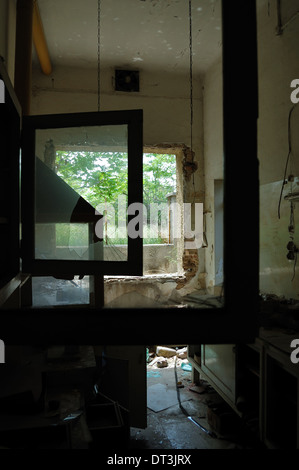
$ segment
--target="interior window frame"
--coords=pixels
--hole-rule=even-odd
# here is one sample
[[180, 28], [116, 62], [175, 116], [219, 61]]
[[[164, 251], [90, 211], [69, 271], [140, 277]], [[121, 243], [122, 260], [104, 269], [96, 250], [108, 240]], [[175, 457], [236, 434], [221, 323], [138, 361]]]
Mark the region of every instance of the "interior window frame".
[[[259, 295], [259, 189], [257, 147], [258, 93], [257, 62], [256, 1], [252, 0], [245, 1], [240, 14], [237, 2], [222, 0], [223, 93], [224, 193], [224, 308], [192, 308], [188, 309], [164, 308], [142, 309], [102, 309], [100, 316], [98, 309], [80, 308], [71, 311], [63, 308], [47, 309], [20, 309], [1, 311], [2, 325], [2, 336], [7, 344], [23, 344], [24, 340], [40, 343], [41, 337], [52, 344], [133, 344], [154, 344], [156, 335], [165, 344], [232, 344], [242, 342], [249, 343], [254, 341], [258, 331]], [[22, 206], [23, 216], [23, 236], [27, 223], [32, 224], [28, 234], [33, 230], [33, 219], [26, 220], [26, 207], [33, 206], [33, 189], [30, 185], [33, 181], [34, 160], [31, 152], [22, 163], [22, 180], [27, 184], [28, 194], [23, 194]], [[23, 124], [23, 144], [28, 140], [34, 141], [34, 129], [27, 123], [44, 120], [48, 128], [48, 119], [53, 119], [55, 126], [64, 125], [70, 126], [70, 122], [64, 123], [63, 115], [25, 118]], [[139, 137], [130, 140], [134, 148], [138, 148], [141, 156], [134, 171], [130, 171], [131, 178], [142, 176], [142, 143]], [[142, 242], [133, 253], [134, 261], [142, 259]], [[32, 242], [23, 239], [22, 251], [33, 248]], [[130, 201], [142, 200], [142, 194], [131, 194]], [[151, 326], [155, 325], [155, 331], [145, 325], [143, 319], [151, 319]], [[74, 123], [78, 124], [78, 115], [73, 115]], [[25, 263], [25, 267], [29, 274], [31, 266]], [[131, 180], [134, 188], [142, 189]]]
[[[143, 123], [143, 110], [138, 110], [111, 111], [27, 116], [23, 117], [22, 168], [22, 266], [23, 272], [27, 272], [34, 276], [77, 275], [142, 275], [143, 260], [142, 255], [142, 237], [128, 237], [128, 253], [127, 260], [119, 261], [97, 260], [83, 260], [39, 259], [35, 258], [35, 195], [36, 179], [35, 150], [36, 132], [40, 129], [54, 129], [96, 126], [128, 125], [128, 205], [135, 203], [143, 204], [142, 184], [143, 137], [142, 133]], [[135, 216], [127, 215], [127, 223]], [[141, 227], [139, 233], [143, 232]]]

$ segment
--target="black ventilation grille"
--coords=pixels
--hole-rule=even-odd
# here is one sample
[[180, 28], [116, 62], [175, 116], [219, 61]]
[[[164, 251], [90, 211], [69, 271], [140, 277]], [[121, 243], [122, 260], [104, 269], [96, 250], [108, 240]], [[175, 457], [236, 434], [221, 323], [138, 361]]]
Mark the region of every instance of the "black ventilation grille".
[[117, 91], [132, 92], [139, 92], [139, 71], [121, 70], [116, 69], [115, 72], [115, 90]]

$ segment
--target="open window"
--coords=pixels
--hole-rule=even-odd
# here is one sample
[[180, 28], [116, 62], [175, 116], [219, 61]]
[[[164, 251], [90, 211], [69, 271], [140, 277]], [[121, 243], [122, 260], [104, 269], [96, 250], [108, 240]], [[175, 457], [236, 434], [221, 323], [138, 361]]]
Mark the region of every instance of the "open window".
[[[22, 270], [36, 276], [56, 276], [67, 279], [75, 275], [99, 275], [103, 274], [124, 275], [142, 275], [142, 224], [138, 223], [142, 214], [142, 111], [132, 111], [83, 113], [66, 115], [29, 116], [24, 119], [23, 132], [22, 183]], [[122, 208], [118, 212], [118, 228], [121, 224], [123, 242], [121, 256], [113, 258], [105, 246], [104, 235], [108, 223], [114, 226], [115, 220], [108, 219], [107, 215], [118, 201], [114, 197], [112, 187], [122, 185]], [[137, 222], [133, 221], [136, 211], [129, 211], [130, 207], [138, 207], [140, 213]], [[106, 179], [110, 179], [110, 185], [106, 184]]]
[[[60, 115], [30, 116], [24, 118], [22, 129], [23, 152], [22, 157], [22, 272], [34, 276], [61, 276], [66, 278], [75, 275], [142, 275], [142, 244], [140, 216], [136, 224], [135, 204], [142, 203], [142, 112], [134, 110]], [[224, 240], [223, 257], [224, 303], [221, 308], [198, 308], [182, 309], [147, 309], [146, 315], [157, 326], [165, 344], [180, 344], [187, 338], [186, 344], [217, 344], [253, 341], [257, 331], [259, 252], [259, 197], [257, 149], [257, 60], [255, 1], [247, 1], [242, 7], [243, 22], [234, 2], [222, 2], [223, 44], [223, 76], [224, 206]], [[113, 152], [115, 146], [120, 154], [127, 151], [128, 205], [133, 209], [126, 220], [134, 229], [135, 237], [127, 237], [127, 255], [121, 260], [107, 260], [103, 254], [102, 233], [100, 228], [98, 237], [94, 240], [95, 227], [102, 227], [103, 212], [96, 210], [92, 203], [64, 181], [55, 171], [56, 157], [53, 168], [46, 164], [45, 157], [52, 144], [61, 152], [77, 151], [98, 153]], [[151, 330], [139, 325], [145, 310], [129, 309], [94, 309], [80, 308], [70, 311], [63, 308], [34, 310], [29, 309], [1, 310], [2, 339], [22, 345], [25, 337], [28, 342], [39, 340], [43, 331], [47, 342], [59, 344], [128, 344], [152, 344]], [[67, 244], [61, 246], [61, 224], [65, 224], [71, 235], [82, 228], [82, 246], [78, 246], [75, 237], [69, 236]], [[64, 205], [47, 188], [53, 185], [65, 194]], [[59, 213], [61, 217], [57, 220], [51, 216]], [[79, 140], [74, 142], [74, 128]], [[45, 197], [45, 202], [40, 197], [40, 189]], [[240, 77], [240, 70], [247, 71]], [[20, 156], [15, 152], [16, 162]]]

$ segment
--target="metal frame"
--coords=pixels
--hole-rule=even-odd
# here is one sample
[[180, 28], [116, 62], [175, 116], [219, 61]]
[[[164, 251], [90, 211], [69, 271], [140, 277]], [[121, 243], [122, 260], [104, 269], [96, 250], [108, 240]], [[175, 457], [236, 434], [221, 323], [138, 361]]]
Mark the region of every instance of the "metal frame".
[[138, 237], [136, 239], [128, 238], [128, 257], [127, 261], [83, 260], [45, 260], [35, 259], [35, 216], [34, 212], [35, 202], [35, 135], [37, 129], [64, 128], [86, 126], [117, 125], [128, 124], [128, 204], [135, 202], [142, 203], [142, 160], [143, 156], [142, 127], [143, 114], [142, 110], [131, 110], [129, 111], [95, 112], [87, 113], [32, 116], [23, 117], [22, 169], [22, 247], [23, 271], [38, 276], [54, 276], [58, 274], [73, 275], [97, 275], [101, 274], [124, 275], [142, 275], [142, 238]]
[[[195, 309], [111, 309], [84, 308], [68, 309], [29, 309], [1, 312], [2, 324], [2, 337], [7, 343], [20, 344], [36, 342], [40, 344], [42, 334], [44, 340], [54, 344], [159, 344], [155, 341], [165, 344], [237, 344], [242, 342], [253, 343], [258, 331], [259, 257], [259, 192], [257, 146], [257, 129], [258, 107], [256, 0], [245, 0], [240, 11], [238, 0], [222, 0], [223, 60], [224, 203], [224, 295], [225, 303], [223, 308]], [[133, 191], [136, 186], [132, 179], [141, 177], [141, 164], [133, 161], [135, 168], [131, 173], [130, 187]], [[52, 116], [56, 126], [65, 125], [63, 116]], [[142, 245], [133, 253], [134, 261], [142, 258]], [[24, 169], [30, 182], [33, 169], [24, 165]], [[135, 142], [129, 139], [135, 150], [140, 149], [141, 141]], [[141, 194], [130, 194], [130, 200], [140, 200]], [[25, 127], [24, 138], [30, 140], [30, 129]], [[31, 195], [23, 205], [32, 202]], [[146, 319], [150, 319], [150, 329], [147, 325]], [[106, 118], [113, 115], [107, 112]], [[248, 193], [244, 195], [244, 188]]]
[[[0, 56], [0, 78], [4, 84], [4, 103], [0, 104], [0, 120], [2, 128], [1, 133], [0, 171], [4, 170], [4, 174], [6, 179], [8, 190], [6, 195], [6, 212], [10, 214], [5, 221], [0, 221], [2, 228], [6, 228], [9, 241], [9, 246], [1, 246], [1, 248], [6, 254], [7, 266], [2, 265], [0, 269], [1, 273], [0, 286], [4, 287], [5, 283], [11, 281], [19, 274], [20, 266], [19, 254], [20, 234], [20, 201], [19, 178], [20, 174], [19, 147], [22, 120], [20, 103], [15, 95], [8, 73]], [[1, 200], [4, 202], [3, 194]], [[1, 237], [2, 242], [5, 239]]]

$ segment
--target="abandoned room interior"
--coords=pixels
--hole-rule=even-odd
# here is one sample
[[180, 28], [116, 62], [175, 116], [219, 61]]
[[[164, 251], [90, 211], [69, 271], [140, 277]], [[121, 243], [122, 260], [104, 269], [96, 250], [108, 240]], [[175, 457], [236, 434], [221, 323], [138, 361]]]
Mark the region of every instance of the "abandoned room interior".
[[0, 0], [0, 80], [1, 139], [0, 232], [2, 247], [0, 258], [0, 447], [11, 449], [136, 449], [299, 449], [299, 293], [297, 211], [299, 196], [299, 62], [298, 58], [299, 16], [298, 0], [248, 0], [241, 2], [227, 0]]

